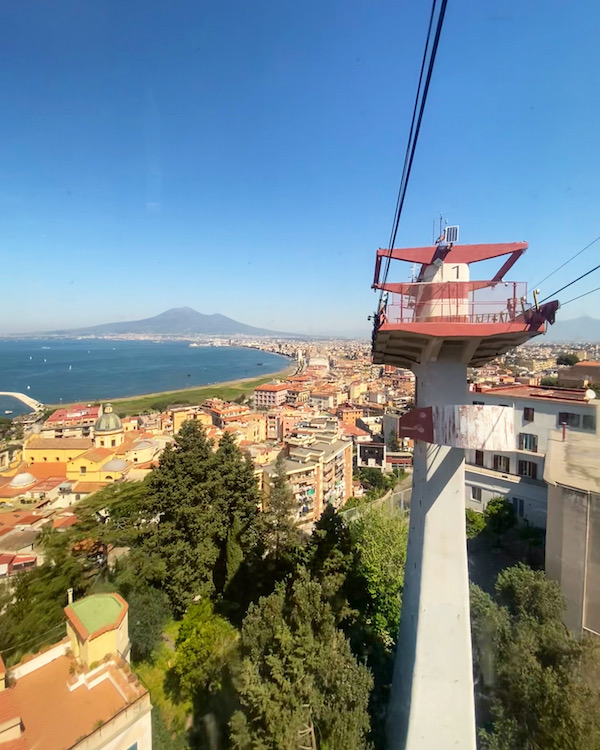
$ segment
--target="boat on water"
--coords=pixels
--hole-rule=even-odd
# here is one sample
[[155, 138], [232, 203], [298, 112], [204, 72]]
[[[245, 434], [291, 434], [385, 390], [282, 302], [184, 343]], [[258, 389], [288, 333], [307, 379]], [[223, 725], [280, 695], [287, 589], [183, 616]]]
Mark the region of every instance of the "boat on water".
[[257, 366], [263, 366], [264, 363], [263, 362], [259, 362], [258, 361]]
[[13, 414], [13, 410], [5, 410], [4, 413], [6, 415]]

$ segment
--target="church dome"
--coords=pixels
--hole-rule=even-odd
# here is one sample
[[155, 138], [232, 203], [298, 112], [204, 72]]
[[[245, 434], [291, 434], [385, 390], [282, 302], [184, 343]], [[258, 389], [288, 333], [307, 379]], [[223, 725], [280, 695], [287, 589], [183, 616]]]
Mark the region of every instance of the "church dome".
[[128, 465], [126, 461], [118, 458], [114, 458], [109, 461], [102, 467], [102, 471], [107, 472], [105, 471], [121, 472], [126, 469]]
[[113, 408], [111, 404], [106, 404], [103, 409], [103, 413], [96, 422], [94, 428], [94, 433], [105, 432], [114, 432], [122, 430], [122, 424], [118, 415], [113, 412]]
[[16, 475], [10, 482], [9, 485], [12, 488], [23, 488], [27, 487], [31, 485], [37, 481], [34, 476], [27, 472], [25, 472]]

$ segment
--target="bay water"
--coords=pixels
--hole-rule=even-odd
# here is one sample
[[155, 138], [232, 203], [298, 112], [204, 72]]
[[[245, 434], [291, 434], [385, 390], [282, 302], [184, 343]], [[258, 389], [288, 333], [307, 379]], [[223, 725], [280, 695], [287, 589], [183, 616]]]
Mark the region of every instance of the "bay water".
[[[0, 339], [0, 392], [21, 392], [43, 403], [52, 404], [95, 401], [198, 386], [243, 378], [257, 378], [282, 370], [291, 361], [287, 357], [245, 347], [190, 347], [188, 342], [176, 341], [134, 341], [85, 339], [81, 340], [59, 339]], [[0, 396], [0, 416], [4, 416], [6, 410], [12, 411], [12, 416], [30, 411], [27, 407], [11, 398]]]

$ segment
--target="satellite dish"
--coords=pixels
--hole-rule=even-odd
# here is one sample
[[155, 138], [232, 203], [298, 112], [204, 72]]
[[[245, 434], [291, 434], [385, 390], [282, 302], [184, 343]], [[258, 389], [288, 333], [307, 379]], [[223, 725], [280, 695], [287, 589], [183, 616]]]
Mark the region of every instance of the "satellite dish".
[[587, 401], [596, 399], [596, 395], [595, 391], [591, 389], [587, 389], [584, 395], [584, 399]]

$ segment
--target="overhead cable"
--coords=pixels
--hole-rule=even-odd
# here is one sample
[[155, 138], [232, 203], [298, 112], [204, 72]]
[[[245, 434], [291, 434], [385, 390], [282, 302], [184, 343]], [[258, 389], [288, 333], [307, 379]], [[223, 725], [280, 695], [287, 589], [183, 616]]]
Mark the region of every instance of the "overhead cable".
[[600, 291], [600, 287], [596, 287], [596, 288], [589, 291], [567, 301], [563, 303], [561, 303], [561, 308], [570, 303], [574, 301], [578, 300], [591, 294], [595, 292]]
[[21, 642], [2, 650], [0, 653], [5, 654], [25, 645], [31, 644], [32, 642], [36, 642], [53, 632], [54, 632], [61, 628], [64, 630], [65, 624], [64, 622], [30, 639]]
[[600, 264], [599, 264], [588, 271], [549, 295], [544, 298], [545, 299], [540, 300], [540, 304], [546, 301], [552, 297], [556, 295], [565, 289], [571, 286], [592, 273], [600, 269]]
[[558, 267], [539, 282], [532, 286], [532, 290], [537, 288], [548, 279], [552, 277], [556, 273], [563, 268], [569, 263], [600, 240], [600, 236], [598, 236], [581, 250], [574, 254]]
[[[390, 264], [392, 250], [394, 246], [401, 216], [421, 126], [424, 111], [432, 75], [448, 0], [442, 0], [438, 14], [434, 38], [431, 45], [431, 34], [438, 0], [433, 0], [428, 30], [415, 101], [403, 169], [389, 243], [389, 253], [386, 257], [386, 264], [383, 279], [383, 285], [386, 282]], [[424, 85], [423, 84], [423, 74], [427, 65], [427, 72]], [[383, 296], [383, 290], [381, 290], [380, 303]]]

